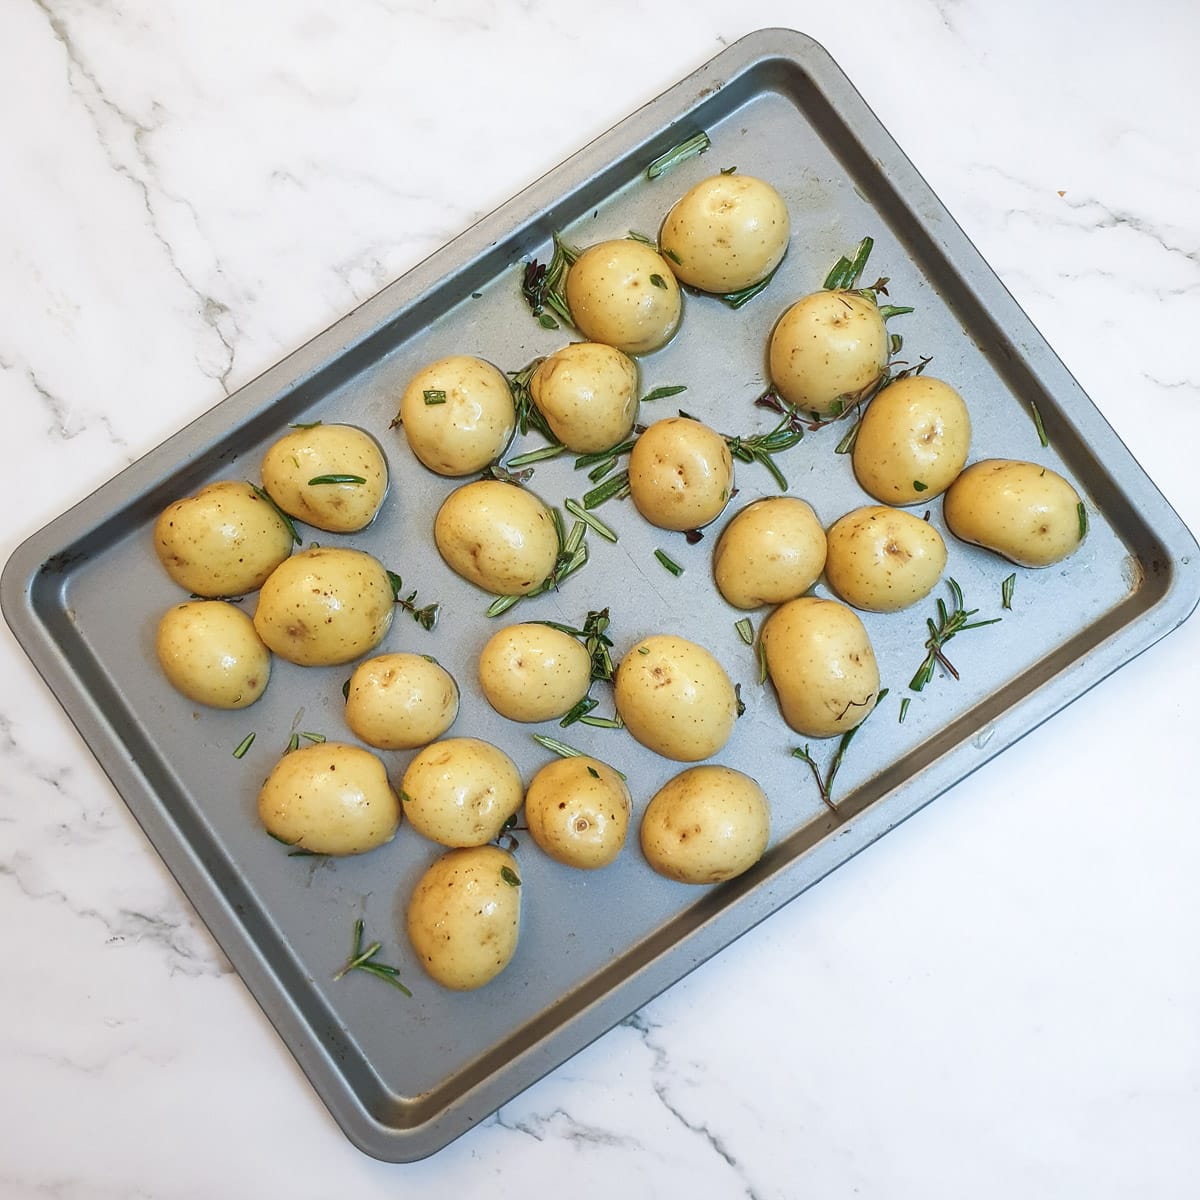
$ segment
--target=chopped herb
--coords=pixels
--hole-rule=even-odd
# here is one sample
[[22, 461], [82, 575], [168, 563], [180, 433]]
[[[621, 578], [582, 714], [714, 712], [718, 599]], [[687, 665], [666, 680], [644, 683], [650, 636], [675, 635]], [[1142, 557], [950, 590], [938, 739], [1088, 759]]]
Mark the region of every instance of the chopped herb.
[[757, 282], [737, 291], [720, 295], [719, 299], [729, 307], [735, 310], [739, 309], [761, 292], [769, 285], [778, 269], [778, 265], [770, 273]]
[[326, 736], [320, 733], [301, 731], [299, 736], [310, 742], [316, 744], [325, 743], [327, 740]]
[[861, 416], [850, 428], [835, 448], [835, 453], [840, 454], [846, 454], [852, 451], [857, 438], [861, 423]]
[[283, 511], [271, 496], [262, 488], [248, 482], [248, 484], [259, 498], [269, 504], [275, 511], [284, 523], [291, 535], [294, 544], [299, 544], [303, 541], [290, 515]]
[[906, 717], [909, 706], [911, 702], [911, 697], [906, 696], [901, 699], [899, 711], [898, 723], [903, 723]]
[[619, 716], [610, 718], [587, 715], [580, 718], [580, 723], [593, 727], [617, 729], [624, 728], [624, 724]]
[[411, 803], [412, 799], [411, 795], [401, 788], [397, 789], [398, 797], [402, 803]]
[[919, 493], [928, 490], [928, 485], [920, 480], [913, 480], [912, 484], [914, 491]]
[[726, 175], [730, 175], [736, 172], [738, 167], [733, 166], [732, 167], [722, 168], [719, 174]]
[[673, 575], [677, 577], [681, 576], [684, 572], [684, 568], [670, 558], [665, 552], [660, 549], [656, 549], [654, 553], [656, 558], [664, 568], [665, 568]]
[[662, 275], [653, 272], [649, 277], [651, 285], [662, 290], [668, 290], [668, 285]]
[[564, 728], [580, 720], [598, 706], [598, 701], [590, 695], [586, 695], [562, 716], [559, 726]]
[[629, 472], [625, 470], [607, 479], [597, 487], [583, 495], [583, 507], [589, 510], [593, 509], [613, 498], [623, 498], [629, 494]]
[[[530, 734], [534, 741], [545, 748], [562, 757], [590, 757], [585, 752], [549, 736], [541, 734]], [[623, 780], [627, 779], [625, 775], [614, 767], [609, 767]]]
[[753, 645], [754, 639], [754, 634], [752, 622], [749, 618], [743, 618], [735, 622], [735, 628], [740, 638], [748, 646]]
[[642, 655], [650, 655], [650, 649], [645, 646], [637, 646], [637, 652]]
[[598, 779], [600, 778], [599, 774], [594, 767], [588, 765], [586, 768], [587, 773], [592, 777]]
[[446, 392], [441, 389], [425, 389], [423, 392], [423, 398], [425, 406], [433, 406], [445, 404], [447, 400]]
[[521, 886], [521, 880], [512, 869], [507, 866], [503, 866], [500, 871], [500, 877], [506, 884], [513, 887], [517, 887]]
[[1035, 402], [1030, 398], [1029, 403], [1031, 413], [1040, 443], [1043, 447], [1048, 447], [1049, 443], [1042, 420], [1040, 412]]
[[401, 577], [389, 569], [386, 573], [391, 585], [395, 602], [412, 615], [413, 619], [425, 630], [430, 631], [436, 626], [441, 606], [436, 602], [417, 609], [415, 602], [417, 594], [416, 589], [404, 597], [400, 596], [403, 586]]
[[549, 330], [557, 330], [561, 328], [559, 321], [549, 314], [544, 311], [537, 316], [538, 324], [543, 328]]
[[618, 534], [607, 525], [588, 511], [573, 498], [566, 498], [563, 503], [564, 507], [570, 514], [583, 521], [596, 533], [607, 540], [615, 543], [618, 539]]
[[1000, 617], [974, 622], [969, 620], [979, 609], [964, 610], [961, 588], [953, 578], [947, 577], [947, 584], [951, 591], [954, 606], [951, 611], [940, 597], [937, 601], [938, 620], [926, 619], [930, 637], [925, 642], [928, 653], [909, 684], [911, 691], [920, 692], [932, 680], [935, 669], [939, 662], [954, 679], [959, 679], [959, 673], [943, 652], [943, 646], [958, 633], [998, 622]]
[[682, 265], [682, 260], [678, 254], [672, 249], [664, 248], [662, 252], [668, 258], [678, 265]]
[[297, 733], [293, 732], [290, 737], [284, 753], [287, 754], [296, 751], [299, 747], [299, 736]]
[[565, 446], [557, 442], [509, 459], [507, 464], [508, 468], [521, 468], [537, 462], [548, 460], [559, 456], [564, 452]]
[[1087, 513], [1084, 505], [1081, 500], [1077, 505], [1077, 511], [1079, 527], [1079, 541], [1082, 542], [1087, 535], [1089, 526]]
[[360, 485], [366, 483], [366, 479], [361, 476], [350, 474], [328, 474], [314, 477], [308, 481], [309, 486], [336, 485]]
[[820, 770], [807, 745], [802, 748], [796, 748], [791, 751], [792, 756], [804, 761], [809, 767], [817, 784], [821, 800], [831, 812], [836, 814], [838, 810], [832, 799], [833, 782], [840, 768], [850, 743], [872, 712], [876, 711], [889, 690], [885, 688], [880, 690], [875, 698], [875, 703], [863, 721], [842, 735], [826, 774], [822, 777]]
[[656, 249], [657, 249], [657, 243], [649, 237], [635, 230], [629, 230], [627, 234], [628, 239]]
[[372, 961], [381, 948], [381, 943], [375, 942], [363, 949], [364, 922], [360, 919], [355, 922], [354, 942], [351, 956], [339, 971], [333, 976], [334, 980], [340, 980], [352, 970], [358, 969], [383, 979], [409, 997], [413, 996], [411, 990], [399, 980], [399, 968]]
[[343, 684], [342, 689], [342, 694], [344, 699], [348, 701], [351, 684], [351, 679], [347, 678]]
[[248, 751], [255, 740], [256, 734], [253, 731], [244, 738], [232, 752], [232, 756], [236, 759], [241, 759]]
[[655, 388], [641, 399], [641, 403], [647, 403], [671, 397], [681, 393], [687, 390], [687, 385], [669, 385]]
[[1001, 585], [1002, 605], [1003, 609], [1011, 609], [1017, 574], [1013, 573], [1003, 580]]
[[760, 636], [756, 648], [756, 654], [758, 661], [759, 668], [758, 681], [760, 685], [765, 685], [769, 675], [765, 645]]
[[745, 714], [746, 706], [741, 695], [741, 682], [734, 684], [734, 689], [736, 709], [736, 716], [739, 718]]
[[301, 430], [309, 430], [318, 427], [324, 423], [320, 420], [310, 422], [291, 422], [289, 427]]
[[658, 178], [681, 163], [706, 151], [711, 143], [707, 133], [700, 131], [666, 152], [651, 162], [646, 171], [647, 178], [651, 180]]

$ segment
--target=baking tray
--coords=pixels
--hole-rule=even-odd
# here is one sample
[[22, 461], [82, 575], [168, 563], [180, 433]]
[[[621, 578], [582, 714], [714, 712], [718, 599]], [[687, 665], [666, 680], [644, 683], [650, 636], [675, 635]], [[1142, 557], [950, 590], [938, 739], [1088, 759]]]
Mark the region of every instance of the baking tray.
[[[823, 49], [800, 33], [767, 29], [741, 40], [149, 454], [20, 546], [5, 567], [0, 594], [9, 624], [348, 1137], [370, 1155], [403, 1162], [431, 1154], [1179, 624], [1200, 595], [1196, 542]], [[1084, 494], [1091, 534], [1073, 558], [1043, 571], [1019, 571], [1010, 612], [999, 604], [1008, 563], [947, 537], [952, 574], [972, 607], [1003, 620], [953, 643], [960, 681], [941, 675], [920, 695], [905, 688], [920, 659], [932, 599], [903, 614], [865, 617], [891, 694], [863, 728], [837, 777], [836, 816], [823, 805], [777, 709], [708, 574], [714, 532], [697, 545], [645, 525], [626, 501], [599, 511], [621, 536], [614, 546], [590, 536], [591, 563], [557, 592], [524, 602], [507, 618], [580, 622], [588, 609], [609, 606], [617, 654], [651, 631], [679, 631], [712, 649], [738, 684], [747, 709], [720, 760], [760, 778], [772, 801], [772, 842], [763, 860], [746, 875], [715, 888], [691, 888], [656, 877], [632, 842], [617, 863], [599, 873], [570, 872], [527, 843], [520, 848], [524, 905], [522, 940], [510, 968], [477, 994], [445, 993], [424, 977], [406, 945], [401, 914], [413, 883], [438, 850], [407, 829], [389, 846], [356, 859], [296, 858], [261, 832], [254, 815], [255, 791], [296, 729], [346, 740], [340, 689], [351, 668], [311, 671], [278, 662], [265, 698], [241, 713], [199, 712], [168, 688], [153, 660], [158, 615], [181, 596], [153, 559], [150, 527], [164, 505], [217, 478], [257, 478], [262, 452], [292, 421], [345, 420], [377, 434], [390, 456], [392, 492], [376, 524], [346, 541], [373, 552], [443, 612], [431, 633], [399, 614], [383, 647], [432, 653], [460, 680], [464, 701], [453, 733], [478, 735], [507, 749], [527, 779], [549, 756], [522, 727], [496, 716], [473, 688], [478, 650], [497, 624], [483, 616], [489, 599], [451, 574], [431, 547], [432, 514], [455, 483], [426, 473], [390, 426], [404, 382], [421, 364], [447, 353], [475, 353], [513, 371], [569, 340], [532, 320], [518, 294], [517, 263], [548, 254], [552, 230], [581, 245], [634, 230], [653, 235], [669, 205], [695, 181], [728, 166], [772, 180], [787, 199], [794, 223], [789, 255], [769, 288], [740, 310], [689, 294], [680, 336], [641, 363], [643, 388], [686, 383], [686, 394], [644, 408], [643, 421], [685, 408], [728, 434], [767, 430], [775, 419], [752, 403], [765, 387], [765, 340], [777, 316], [866, 233], [876, 240], [869, 272], [889, 275], [891, 300], [917, 310], [895, 321], [909, 359], [932, 354], [931, 370], [967, 397], [975, 428], [972, 456], [1029, 458], [1064, 472]], [[808, 498], [825, 524], [864, 502], [833, 427], [812, 433], [780, 460], [794, 494]], [[538, 727], [617, 765], [630, 777], [636, 814], [679, 766], [640, 748], [623, 730]], [[361, 972], [334, 981], [359, 917], [414, 991], [410, 1000]], [[567, 458], [539, 464], [529, 486], [554, 504], [589, 487]], [[712, 148], [651, 182], [646, 164], [701, 129]], [[761, 466], [738, 464], [736, 506], [777, 490]], [[658, 548], [685, 568], [676, 579], [653, 558]], [[250, 730], [258, 736], [244, 759], [230, 753]], [[1039, 410], [1050, 445], [1040, 445], [1030, 407]], [[383, 755], [397, 775], [411, 755]], [[825, 764], [834, 746], [812, 747]]]

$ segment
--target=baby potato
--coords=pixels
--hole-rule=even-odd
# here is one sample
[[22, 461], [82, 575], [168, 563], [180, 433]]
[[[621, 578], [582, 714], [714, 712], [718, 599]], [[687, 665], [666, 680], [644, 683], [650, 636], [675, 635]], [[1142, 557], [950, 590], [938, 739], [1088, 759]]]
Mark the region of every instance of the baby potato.
[[805, 593], [820, 576], [826, 562], [826, 534], [810, 505], [795, 497], [770, 497], [752, 503], [741, 510], [724, 528], [713, 552], [714, 577], [719, 591], [728, 603], [745, 610], [781, 603]]
[[371, 752], [349, 744], [328, 742], [305, 747], [285, 754], [273, 768], [258, 795], [258, 815], [269, 834], [286, 844], [318, 854], [342, 856], [364, 853], [393, 839], [401, 819], [400, 805], [381, 760]]
[[853, 291], [826, 290], [802, 298], [786, 311], [772, 331], [769, 346], [769, 373], [773, 387], [785, 401], [801, 411], [823, 417], [838, 415], [880, 379], [889, 361], [889, 339], [882, 314], [874, 301]]
[[838, 601], [802, 596], [777, 608], [765, 622], [761, 635], [769, 677], [774, 685], [785, 721], [795, 731], [813, 737], [832, 737], [852, 730], [868, 716], [878, 699], [879, 675], [876, 659], [865, 627], [854, 611]]
[[495, 710], [509, 719], [522, 722], [538, 722], [562, 717], [584, 698], [591, 684], [591, 657], [581, 642], [565, 632], [540, 623], [526, 623], [508, 626], [498, 631], [486, 643], [479, 660], [479, 677], [484, 695]]
[[169, 682], [187, 698], [201, 704], [222, 709], [239, 709], [254, 703], [266, 688], [270, 673], [270, 654], [258, 635], [249, 616], [228, 602], [219, 600], [204, 600], [179, 604], [168, 610], [159, 621], [156, 637], [157, 658]]
[[421, 463], [438, 474], [454, 477], [478, 472], [499, 458], [514, 434], [517, 413], [508, 379], [494, 365], [473, 356], [451, 356], [431, 363], [416, 374], [403, 392], [396, 422], [402, 426], [408, 444]]
[[1068, 481], [1051, 469], [1026, 461], [991, 459], [977, 462], [962, 472], [945, 494], [943, 511], [947, 526], [956, 537], [993, 551], [1024, 567], [1045, 567], [1066, 558], [1082, 544], [1087, 532], [1086, 510], [1078, 493]]
[[348, 533], [363, 529], [375, 519], [388, 490], [388, 465], [375, 439], [362, 430], [349, 425], [320, 423], [296, 428], [276, 441], [266, 452], [261, 469], [264, 489], [281, 509], [293, 517], [327, 532]]
[[626, 438], [634, 426], [639, 404], [638, 386], [639, 375], [636, 363], [617, 348], [597, 342], [580, 342], [567, 345], [541, 362], [530, 379], [530, 395], [557, 439], [573, 453], [589, 453], [607, 449]]
[[261, 588], [253, 621], [260, 637], [269, 648], [285, 660], [305, 666], [333, 665], [348, 662], [374, 649], [385, 637], [394, 616], [395, 596], [386, 569], [367, 552], [345, 548], [312, 547], [289, 558], [276, 569]]
[[400, 793], [409, 823], [415, 830], [432, 840], [451, 847], [479, 846], [495, 839], [522, 804], [524, 791], [520, 775], [511, 759], [501, 749], [479, 739], [464, 737], [444, 739], [422, 749], [409, 765], [402, 778]]
[[649, 802], [641, 822], [640, 839], [644, 856], [655, 871], [676, 881], [693, 884], [717, 883], [741, 875], [761, 858], [769, 841], [770, 811], [766, 796], [754, 779], [734, 769], [718, 765], [705, 765], [687, 769], [664, 785]]
[[669, 264], [655, 249], [631, 238], [603, 242], [584, 250], [566, 274], [565, 298], [576, 328], [589, 341], [605, 343], [629, 355], [647, 353], [661, 347], [675, 334], [682, 316], [682, 299], [678, 284]]
[[967, 458], [971, 434], [970, 413], [958, 392], [945, 382], [923, 375], [912, 375], [888, 384], [870, 401], [860, 422], [852, 452], [853, 469], [861, 486], [870, 496], [883, 503], [902, 506], [928, 501], [945, 491], [962, 470]]
[[787, 250], [790, 231], [788, 211], [783, 198], [769, 183], [751, 176], [734, 173], [716, 175], [695, 185], [672, 207], [663, 224], [659, 240], [663, 254], [670, 259], [676, 277], [684, 283], [709, 293], [726, 294], [741, 291], [766, 278], [777, 268]]
[[288, 525], [267, 499], [259, 494], [248, 482], [222, 481], [210, 484], [192, 496], [175, 501], [162, 512], [154, 527], [154, 547], [160, 562], [172, 580], [191, 594], [208, 598], [240, 596], [258, 589], [268, 576], [292, 551], [293, 537]]
[[361, 740], [378, 749], [403, 750], [424, 746], [440, 737], [451, 727], [458, 713], [459, 693], [453, 677], [430, 656], [397, 652], [372, 657], [358, 665], [350, 678], [346, 694], [345, 717], [349, 727]]
[[425, 971], [441, 986], [458, 991], [474, 990], [491, 981], [509, 964], [516, 950], [519, 938], [522, 885], [515, 857], [496, 846], [450, 850], [429, 867], [418, 883], [406, 909], [406, 925], [410, 942]]
[[555, 524], [549, 509], [534, 495], [518, 485], [492, 480], [480, 480], [459, 487], [445, 499], [435, 519], [434, 535], [437, 547], [448, 566], [462, 577], [487, 591], [503, 595], [525, 595], [539, 588], [555, 568], [559, 547]]
[[732, 733], [737, 714], [737, 698], [733, 686], [720, 663], [705, 648], [676, 635], [662, 634], [641, 639], [623, 658], [614, 677], [614, 704], [624, 725], [636, 740], [667, 759], [692, 762], [711, 757], [725, 745]]
[[940, 579], [947, 558], [944, 540], [935, 528], [915, 515], [885, 506], [867, 506], [843, 515], [828, 531], [828, 553], [825, 569], [827, 581], [840, 598], [857, 609], [889, 613], [905, 608], [927, 596]]
[[656, 527], [679, 531], [701, 528], [718, 517], [732, 495], [733, 475], [732, 457], [724, 438], [706, 425], [689, 418], [675, 417], [655, 421], [637, 438], [629, 457], [629, 481], [631, 497], [640, 514]]
[[625, 782], [617, 772], [599, 760], [585, 756], [553, 760], [540, 769], [530, 783], [525, 799], [525, 814], [530, 834], [538, 846], [553, 859], [565, 865], [590, 870], [606, 866], [616, 858], [625, 843], [632, 810], [631, 796]]

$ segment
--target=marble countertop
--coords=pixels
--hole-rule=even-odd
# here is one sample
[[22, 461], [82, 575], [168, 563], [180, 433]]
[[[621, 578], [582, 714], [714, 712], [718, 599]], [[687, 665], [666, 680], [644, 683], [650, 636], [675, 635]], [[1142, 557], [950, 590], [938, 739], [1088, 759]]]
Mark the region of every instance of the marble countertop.
[[[0, 628], [0, 1197], [9, 1198], [469, 1195], [791, 1197], [1192, 1197], [1200, 1174], [1200, 816], [1194, 712], [1200, 621], [1191, 621], [434, 1157], [408, 1166], [372, 1161], [343, 1137], [6, 628]], [[0, 403], [8, 449], [0, 476], [0, 555], [605, 129], [753, 28], [797, 26], [828, 48], [1185, 521], [1200, 530], [1200, 365], [1200, 154], [1195, 125], [1200, 9], [1187, 0], [1049, 5], [1036, 0], [870, 0], [864, 5], [731, 4], [351, 0], [339, 5], [248, 0], [223, 10], [171, 0], [10, 0], [0, 13], [0, 116], [5, 162], [0, 202]]]

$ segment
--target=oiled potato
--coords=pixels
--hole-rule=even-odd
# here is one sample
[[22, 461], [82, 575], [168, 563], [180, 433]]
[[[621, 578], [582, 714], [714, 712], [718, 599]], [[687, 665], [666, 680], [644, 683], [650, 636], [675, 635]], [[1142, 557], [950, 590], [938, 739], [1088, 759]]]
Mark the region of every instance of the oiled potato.
[[737, 700], [734, 688], [721, 664], [706, 649], [681, 637], [662, 633], [642, 639], [623, 657], [614, 677], [614, 698], [617, 712], [634, 739], [668, 759], [692, 762], [713, 756], [725, 745], [732, 733], [737, 714]]
[[154, 531], [155, 552], [167, 573], [180, 587], [195, 595], [210, 598], [240, 596], [258, 589], [270, 574], [291, 552], [294, 540], [290, 528], [268, 500], [259, 495], [250, 484], [239, 481], [220, 481], [168, 506], [158, 518]]
[[483, 693], [494, 709], [509, 719], [524, 722], [538, 722], [562, 717], [584, 698], [591, 683], [591, 657], [581, 641], [562, 631], [537, 622], [507, 626], [499, 630], [488, 640], [480, 656], [479, 675]]
[[795, 731], [815, 738], [842, 735], [865, 720], [878, 700], [879, 671], [868, 633], [854, 611], [838, 601], [802, 596], [775, 609], [763, 626], [761, 637], [769, 676], [776, 691], [784, 720]]
[[664, 345], [676, 332], [682, 315], [682, 300], [678, 284], [669, 264], [653, 248], [631, 238], [600, 243], [585, 250], [568, 270], [565, 287], [565, 298], [574, 323], [581, 334], [590, 341], [608, 344], [627, 354], [647, 353]]
[[769, 373], [772, 384], [782, 398], [797, 409], [822, 417], [838, 415], [881, 378], [889, 359], [889, 339], [882, 314], [874, 301], [853, 291], [832, 290], [816, 292], [800, 300], [785, 312], [775, 327], [769, 343]]
[[599, 760], [582, 756], [554, 760], [539, 770], [530, 783], [525, 799], [525, 814], [530, 834], [539, 847], [558, 862], [582, 869], [598, 869], [615, 860], [625, 843], [632, 809], [631, 797], [625, 782], [617, 772]]
[[479, 846], [498, 837], [507, 821], [520, 808], [525, 792], [514, 762], [498, 748], [477, 738], [447, 738], [421, 749], [403, 774], [400, 791], [409, 824], [423, 835], [448, 847]]
[[858, 609], [890, 613], [907, 607], [928, 595], [940, 578], [946, 562], [946, 546], [939, 532], [927, 522], [912, 514], [885, 506], [867, 506], [843, 515], [828, 531], [828, 553], [825, 569], [827, 581], [840, 598]]
[[202, 600], [175, 605], [164, 614], [157, 628], [156, 651], [159, 662], [169, 682], [182, 694], [195, 702], [217, 708], [234, 709], [246, 707], [259, 698], [267, 686], [270, 673], [270, 654], [256, 632], [250, 618], [232, 604], [219, 600]]
[[371, 752], [352, 745], [328, 742], [288, 752], [274, 767], [258, 794], [258, 815], [269, 833], [282, 842], [317, 854], [350, 855], [365, 852], [393, 839], [401, 818], [400, 805], [381, 760]]
[[396, 421], [401, 424], [410, 448], [423, 465], [441, 475], [456, 477], [479, 471], [498, 459], [513, 436], [516, 422], [515, 405], [508, 380], [494, 365], [473, 356], [453, 356], [431, 363], [416, 374], [403, 393]]
[[384, 638], [394, 617], [395, 597], [386, 569], [374, 557], [362, 551], [345, 548], [312, 547], [285, 560], [265, 582], [259, 595], [253, 624], [262, 640], [274, 653], [291, 662], [307, 666], [332, 665], [347, 662], [373, 650]]
[[410, 943], [425, 970], [435, 982], [449, 989], [464, 991], [479, 988], [495, 978], [511, 961], [519, 940], [522, 884], [516, 859], [495, 845], [474, 848], [452, 850], [440, 857], [421, 877], [407, 906], [406, 923]]
[[481, 480], [458, 487], [443, 503], [435, 519], [434, 539], [445, 562], [459, 575], [487, 591], [504, 595], [524, 595], [538, 588], [553, 571], [560, 547], [552, 514], [536, 496], [520, 486], [493, 480]]
[[905, 377], [884, 387], [869, 403], [860, 423], [852, 451], [853, 469], [862, 488], [875, 499], [890, 505], [907, 505], [925, 502], [942, 493], [960, 473], [968, 456], [972, 426], [967, 408], [959, 393], [943, 381], [923, 375]]
[[741, 291], [767, 277], [779, 265], [787, 249], [790, 230], [788, 211], [783, 198], [769, 183], [751, 176], [734, 173], [716, 175], [695, 185], [672, 207], [663, 224], [659, 242], [663, 255], [669, 259], [676, 276], [681, 282], [709, 293], [726, 294]]
[[947, 526], [956, 537], [987, 548], [1024, 567], [1044, 567], [1064, 559], [1079, 547], [1087, 533], [1086, 515], [1080, 496], [1067, 480], [1049, 468], [1025, 461], [993, 459], [976, 463], [964, 470], [946, 492], [943, 511]]
[[826, 564], [826, 534], [810, 505], [795, 497], [771, 497], [753, 502], [735, 515], [722, 532], [713, 553], [714, 578], [721, 595], [735, 607], [747, 610], [780, 603], [803, 594], [817, 581]]
[[284, 512], [322, 530], [341, 533], [360, 531], [373, 521], [389, 489], [387, 463], [375, 439], [362, 430], [349, 425], [320, 423], [296, 428], [276, 441], [266, 452], [261, 468], [264, 489]]
[[596, 342], [571, 343], [543, 360], [529, 380], [530, 395], [558, 440], [574, 453], [588, 453], [607, 449], [625, 439], [632, 430], [637, 416], [639, 375], [636, 363], [615, 347]]
[[744, 873], [762, 857], [769, 839], [770, 811], [766, 796], [754, 780], [739, 771], [717, 764], [689, 768], [673, 778], [655, 794], [644, 813], [640, 831], [641, 849], [652, 869], [665, 876], [683, 883], [704, 884], [720, 882]]
[[459, 693], [453, 677], [430, 656], [397, 652], [380, 655], [364, 661], [355, 668], [347, 687], [345, 717], [349, 728], [364, 742], [379, 749], [400, 750], [424, 746], [440, 737], [451, 727], [458, 713]]
[[703, 527], [715, 519], [725, 507], [732, 493], [733, 467], [729, 448], [722, 436], [702, 423], [684, 416], [657, 420], [639, 436], [630, 454], [628, 471], [631, 497], [639, 512], [650, 523], [660, 528], [682, 531]]

